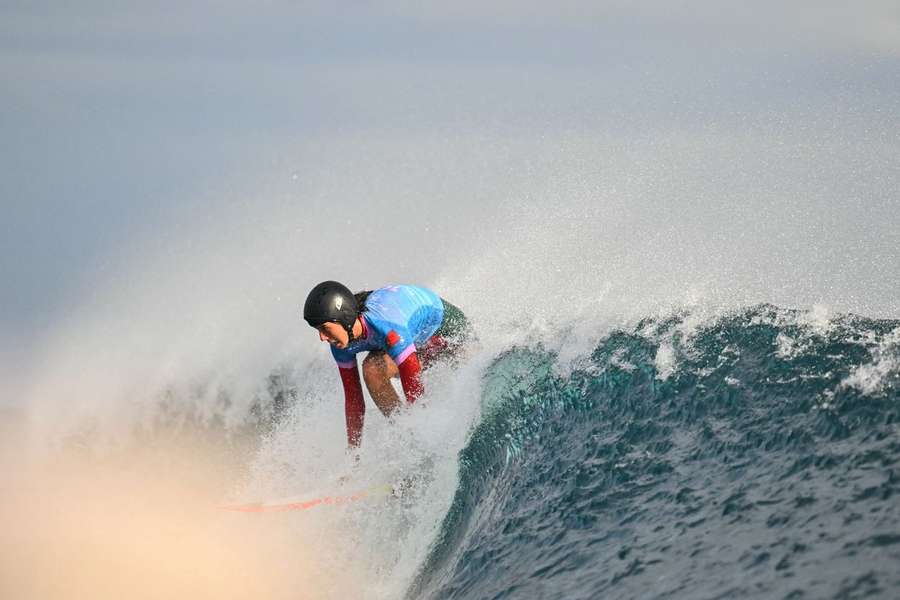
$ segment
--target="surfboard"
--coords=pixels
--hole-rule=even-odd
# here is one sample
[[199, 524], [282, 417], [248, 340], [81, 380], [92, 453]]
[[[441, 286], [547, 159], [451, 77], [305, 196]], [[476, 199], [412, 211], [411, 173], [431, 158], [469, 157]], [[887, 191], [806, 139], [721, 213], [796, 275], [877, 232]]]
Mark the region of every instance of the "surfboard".
[[365, 499], [395, 495], [394, 487], [389, 484], [381, 484], [348, 495], [329, 495], [313, 498], [302, 499], [292, 498], [255, 502], [251, 503], [222, 505], [217, 508], [222, 510], [247, 513], [262, 513], [306, 510], [320, 505], [342, 505], [360, 501]]

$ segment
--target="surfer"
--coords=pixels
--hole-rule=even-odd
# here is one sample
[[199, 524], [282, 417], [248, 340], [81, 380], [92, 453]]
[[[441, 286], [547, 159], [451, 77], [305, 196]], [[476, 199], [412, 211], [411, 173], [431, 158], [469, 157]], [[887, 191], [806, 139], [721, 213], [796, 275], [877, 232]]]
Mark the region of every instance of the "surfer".
[[325, 281], [315, 286], [306, 299], [303, 318], [318, 331], [320, 340], [329, 343], [340, 374], [345, 396], [345, 414], [348, 445], [358, 447], [361, 441], [365, 406], [356, 358], [356, 353], [369, 352], [362, 364], [363, 378], [376, 405], [385, 416], [389, 416], [402, 404], [390, 380], [399, 377], [406, 400], [412, 404], [424, 391], [421, 374], [438, 359], [454, 356], [469, 337], [469, 325], [462, 311], [427, 288], [408, 285], [391, 285], [372, 291], [353, 293], [345, 286], [335, 281]]

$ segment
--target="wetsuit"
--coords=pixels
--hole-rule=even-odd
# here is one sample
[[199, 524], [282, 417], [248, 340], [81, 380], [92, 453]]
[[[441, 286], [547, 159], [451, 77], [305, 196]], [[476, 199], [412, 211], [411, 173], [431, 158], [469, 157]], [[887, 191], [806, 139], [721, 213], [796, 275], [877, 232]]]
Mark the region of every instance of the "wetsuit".
[[404, 393], [408, 402], [413, 403], [424, 391], [420, 376], [422, 371], [443, 355], [454, 352], [462, 343], [461, 335], [467, 328], [465, 317], [459, 309], [443, 300], [434, 292], [426, 288], [407, 285], [392, 285], [370, 292], [360, 317], [363, 329], [363, 334], [342, 350], [332, 345], [331, 350], [339, 369], [345, 395], [345, 413], [348, 441], [351, 446], [359, 446], [363, 425], [365, 406], [356, 359], [357, 352], [384, 351], [397, 364]]

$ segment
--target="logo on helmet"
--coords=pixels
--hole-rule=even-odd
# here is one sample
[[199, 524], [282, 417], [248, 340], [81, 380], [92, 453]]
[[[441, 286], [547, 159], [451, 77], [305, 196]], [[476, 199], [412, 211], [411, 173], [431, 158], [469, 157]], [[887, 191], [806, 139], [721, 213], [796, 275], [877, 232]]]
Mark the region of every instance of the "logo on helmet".
[[335, 303], [337, 310], [341, 310], [343, 302], [343, 298], [339, 297], [337, 297]]

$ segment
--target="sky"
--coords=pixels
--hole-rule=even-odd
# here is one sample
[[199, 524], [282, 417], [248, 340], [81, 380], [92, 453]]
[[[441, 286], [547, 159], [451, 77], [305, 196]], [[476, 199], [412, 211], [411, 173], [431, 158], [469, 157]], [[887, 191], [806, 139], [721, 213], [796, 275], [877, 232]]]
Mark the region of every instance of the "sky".
[[900, 317], [900, 5], [892, 1], [800, 2], [456, 2], [443, 7], [411, 2], [114, 3], [4, 2], [0, 8], [0, 101], [2, 236], [0, 240], [0, 350], [3, 404], [19, 402], [49, 376], [62, 382], [109, 367], [153, 363], [166, 379], [172, 369], [215, 369], [213, 355], [244, 366], [301, 353], [295, 312], [306, 289], [320, 279], [336, 277], [371, 287], [389, 280], [440, 284], [488, 319], [497, 298], [521, 316], [554, 314], [560, 298], [575, 297], [583, 304], [604, 300], [612, 313], [701, 297], [804, 307], [816, 303], [877, 316]]

